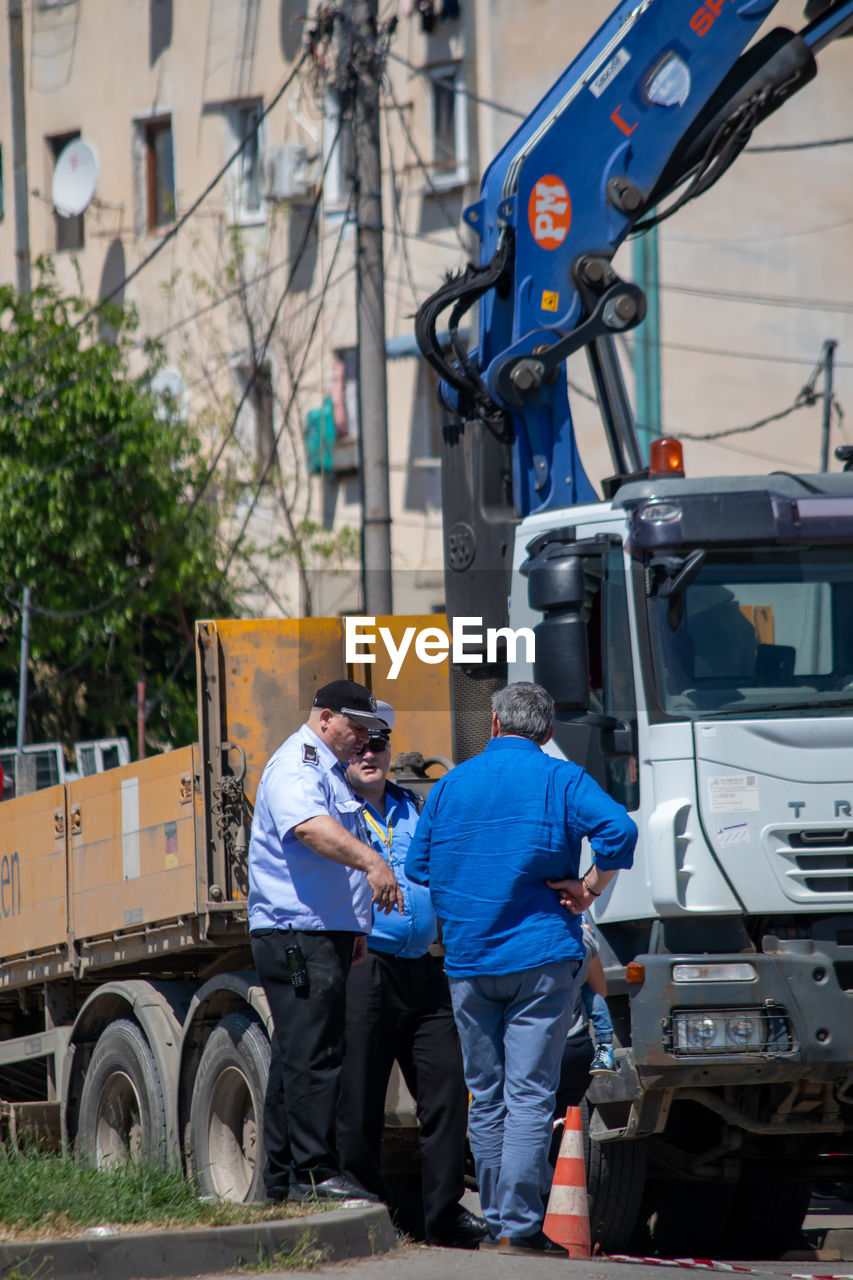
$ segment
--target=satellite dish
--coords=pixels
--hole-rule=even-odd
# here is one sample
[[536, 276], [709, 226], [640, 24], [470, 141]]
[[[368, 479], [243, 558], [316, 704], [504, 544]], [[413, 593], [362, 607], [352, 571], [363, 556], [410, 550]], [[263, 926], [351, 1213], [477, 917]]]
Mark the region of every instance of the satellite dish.
[[94, 196], [98, 177], [98, 156], [91, 144], [77, 138], [69, 143], [61, 152], [55, 164], [51, 191], [53, 207], [60, 216], [70, 218], [77, 216], [85, 210]]
[[174, 407], [181, 421], [186, 421], [188, 417], [189, 405], [189, 397], [183, 377], [177, 369], [167, 366], [158, 371], [151, 381], [150, 386], [151, 392], [161, 401], [162, 406], [158, 411], [158, 415], [162, 420], [168, 417], [168, 409]]

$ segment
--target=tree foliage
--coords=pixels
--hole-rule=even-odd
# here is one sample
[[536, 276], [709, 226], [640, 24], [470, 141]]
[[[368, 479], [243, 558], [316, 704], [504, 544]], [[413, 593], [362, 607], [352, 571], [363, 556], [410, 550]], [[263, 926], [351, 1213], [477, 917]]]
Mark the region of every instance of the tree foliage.
[[39, 282], [28, 299], [17, 296], [11, 287], [0, 288], [0, 557], [6, 596], [0, 603], [0, 745], [14, 744], [17, 713], [21, 603], [25, 585], [32, 593], [27, 741], [72, 741], [125, 734], [135, 743], [137, 679], [144, 675], [149, 703], [147, 738], [150, 747], [187, 743], [195, 737], [194, 619], [231, 613], [232, 605], [217, 562], [216, 518], [199, 442], [175, 409], [148, 389], [161, 355], [135, 339], [136, 319], [132, 310], [112, 307], [92, 316], [85, 300], [61, 296], [48, 263], [41, 262]]

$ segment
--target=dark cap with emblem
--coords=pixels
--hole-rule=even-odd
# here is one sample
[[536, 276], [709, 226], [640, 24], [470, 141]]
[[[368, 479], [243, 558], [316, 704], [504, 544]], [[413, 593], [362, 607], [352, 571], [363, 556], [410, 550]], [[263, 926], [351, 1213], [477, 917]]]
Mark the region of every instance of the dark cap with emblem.
[[342, 679], [333, 681], [319, 689], [315, 696], [313, 706], [334, 711], [346, 715], [372, 731], [379, 733], [387, 733], [388, 724], [376, 714], [377, 708], [376, 699], [365, 686], [350, 680]]

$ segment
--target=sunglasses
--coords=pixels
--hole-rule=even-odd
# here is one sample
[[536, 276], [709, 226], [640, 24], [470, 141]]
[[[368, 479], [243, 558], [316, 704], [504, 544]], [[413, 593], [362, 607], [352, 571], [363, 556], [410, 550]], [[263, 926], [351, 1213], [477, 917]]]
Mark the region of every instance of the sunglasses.
[[384, 737], [370, 737], [366, 745], [355, 753], [357, 757], [362, 757], [368, 750], [376, 755], [381, 754], [384, 750], [390, 746], [389, 739]]

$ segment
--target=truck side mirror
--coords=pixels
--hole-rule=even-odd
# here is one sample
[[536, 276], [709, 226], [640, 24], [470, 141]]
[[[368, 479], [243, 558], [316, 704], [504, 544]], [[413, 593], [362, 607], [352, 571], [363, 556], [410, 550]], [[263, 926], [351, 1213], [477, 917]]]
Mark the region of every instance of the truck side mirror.
[[534, 679], [554, 696], [556, 711], [582, 713], [589, 709], [589, 652], [585, 613], [587, 598], [583, 556], [569, 554], [564, 546], [550, 544], [524, 566], [528, 579], [528, 597], [531, 607], [546, 614], [534, 629], [535, 643]]

